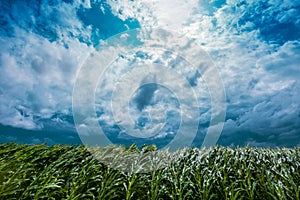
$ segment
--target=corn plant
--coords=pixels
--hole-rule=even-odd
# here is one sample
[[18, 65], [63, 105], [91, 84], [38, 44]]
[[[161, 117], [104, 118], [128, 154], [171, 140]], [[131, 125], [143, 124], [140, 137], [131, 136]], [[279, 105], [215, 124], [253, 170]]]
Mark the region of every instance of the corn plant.
[[172, 153], [166, 150], [158, 151], [154, 145], [148, 146], [143, 146], [141, 150], [135, 145], [128, 147], [121, 146], [95, 147], [57, 145], [48, 147], [44, 144], [32, 145], [21, 145], [13, 143], [0, 144], [0, 199], [115, 199], [148, 199], [152, 200], [169, 199], [201, 199], [205, 200], [224, 199], [271, 199], [286, 200], [284, 199], [300, 200], [300, 148], [276, 148], [278, 149], [245, 147], [239, 148], [231, 148], [218, 146], [206, 149], [190, 148], [180, 150]]

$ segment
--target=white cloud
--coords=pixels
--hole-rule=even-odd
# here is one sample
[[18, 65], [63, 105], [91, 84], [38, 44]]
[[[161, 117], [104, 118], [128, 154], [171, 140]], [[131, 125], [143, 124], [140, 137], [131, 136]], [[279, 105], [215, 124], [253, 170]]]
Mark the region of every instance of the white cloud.
[[14, 22], [10, 22], [14, 28], [14, 37], [2, 36], [0, 39], [1, 45], [0, 49], [1, 53], [0, 67], [1, 71], [0, 77], [1, 93], [2, 93], [0, 101], [1, 106], [0, 119], [1, 124], [30, 129], [39, 129], [43, 127], [41, 120], [36, 120], [33, 118], [48, 119], [55, 113], [64, 111], [70, 108], [73, 84], [80, 65], [84, 62], [85, 58], [91, 50], [86, 44], [82, 43], [75, 37], [68, 35], [70, 31], [76, 36], [76, 34], [88, 35], [90, 30], [84, 30], [80, 22], [76, 16], [76, 11], [73, 6], [64, 3], [53, 7], [46, 5], [40, 6], [43, 11], [41, 16], [32, 16], [35, 23], [39, 20], [49, 21], [49, 15], [56, 13], [59, 26], [48, 22], [61, 38], [54, 42], [51, 42], [46, 38], [33, 32], [29, 31], [30, 27], [23, 27], [19, 25], [22, 21], [26, 22], [26, 17], [18, 16], [21, 6], [17, 4], [11, 5], [16, 9], [12, 9], [11, 14], [20, 17], [20, 21]]
[[[126, 1], [122, 4], [113, 1], [109, 1], [115, 12], [122, 10], [120, 16], [124, 18], [131, 17], [136, 17], [143, 27], [161, 27], [182, 33], [189, 37], [198, 39], [199, 43], [210, 55], [219, 69], [223, 79], [226, 90], [228, 102], [228, 115], [238, 117], [237, 119], [229, 119], [225, 126], [225, 131], [250, 130], [260, 133], [265, 132], [285, 132], [299, 126], [299, 113], [300, 109], [298, 100], [300, 96], [299, 89], [299, 50], [300, 46], [299, 41], [288, 41], [281, 46], [269, 44], [261, 38], [261, 33], [258, 26], [253, 21], [240, 22], [241, 17], [262, 20], [264, 16], [274, 16], [278, 23], [291, 22], [300, 24], [296, 19], [298, 11], [293, 8], [300, 4], [295, 1], [270, 1], [268, 9], [262, 10], [260, 1], [248, 1], [243, 5], [236, 1], [228, 1], [224, 4], [217, 5], [217, 1], [204, 1], [194, 2], [170, 3], [166, 1], [155, 2], [151, 1], [140, 1], [136, 2]], [[174, 17], [174, 13], [183, 18]]]
[[[108, 0], [114, 14], [124, 20], [128, 18], [136, 18], [143, 27], [161, 27], [172, 30], [188, 37], [196, 39], [203, 49], [207, 51], [216, 64], [223, 79], [227, 95], [228, 105], [228, 119], [225, 126], [225, 131], [240, 130], [252, 130], [258, 133], [262, 133], [269, 128], [273, 132], [284, 132], [292, 134], [296, 134], [291, 130], [299, 125], [299, 115], [300, 111], [299, 102], [300, 97], [299, 88], [299, 81], [300, 45], [299, 41], [284, 41], [283, 45], [269, 43], [261, 38], [261, 31], [255, 22], [250, 20], [244, 23], [239, 20], [246, 16], [250, 19], [256, 19], [255, 15], [259, 12], [258, 21], [271, 16], [280, 23], [289, 23], [300, 24], [295, 7], [300, 5], [298, 1], [289, 1], [271, 0], [269, 9], [261, 9], [261, 1], [248, 1], [244, 5], [234, 0], [222, 4], [221, 1], [193, 1], [168, 0], [158, 1], [146, 0], [134, 1], [126, 0], [118, 1]], [[12, 4], [11, 15], [20, 21], [9, 21], [14, 36], [1, 36], [0, 79], [0, 124], [32, 129], [38, 129], [43, 127], [42, 121], [35, 118], [48, 119], [56, 112], [64, 113], [71, 107], [72, 87], [79, 68], [84, 62], [87, 54], [94, 49], [79, 41], [90, 41], [91, 34], [91, 27], [85, 27], [77, 17], [76, 10], [82, 6], [86, 8], [91, 8], [91, 1], [75, 1], [74, 4], [60, 3], [51, 7], [45, 3], [41, 5], [40, 16], [34, 15], [34, 8]], [[120, 68], [112, 68], [102, 88], [102, 106], [109, 108], [110, 101], [106, 98], [119, 75], [125, 72]], [[208, 102], [205, 95], [200, 102], [202, 107], [208, 108], [202, 117], [207, 119], [209, 115]], [[164, 65], [172, 65], [173, 57], [161, 59], [153, 56]], [[189, 75], [184, 64], [179, 62], [176, 70]], [[128, 64], [127, 60], [120, 59], [118, 65]], [[100, 116], [107, 121], [112, 120], [109, 116]], [[56, 37], [55, 41], [51, 41], [51, 37]], [[26, 8], [29, 12], [21, 12]], [[199, 80], [198, 84], [203, 85]], [[201, 92], [207, 90], [203, 88]]]

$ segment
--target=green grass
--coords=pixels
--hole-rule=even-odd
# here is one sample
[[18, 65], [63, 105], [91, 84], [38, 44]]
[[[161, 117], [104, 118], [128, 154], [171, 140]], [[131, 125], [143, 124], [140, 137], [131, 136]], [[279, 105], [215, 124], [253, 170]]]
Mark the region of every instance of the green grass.
[[[172, 157], [172, 163], [146, 173], [138, 173], [134, 170], [126, 172], [122, 172], [106, 166], [93, 157], [90, 152], [83, 146], [70, 146], [58, 145], [50, 147], [43, 145], [0, 144], [0, 199], [105, 199], [222, 199], [285, 199], [300, 200], [300, 148], [287, 149], [244, 148], [234, 148], [216, 147], [208, 149], [185, 149], [172, 154], [163, 150], [161, 155]], [[140, 152], [134, 145], [130, 148], [118, 147], [94, 148], [94, 151], [99, 151], [100, 157], [108, 151], [123, 152], [131, 152], [135, 155], [142, 155], [156, 149], [152, 146], [144, 148]], [[150, 157], [153, 162], [160, 161], [159, 157]]]

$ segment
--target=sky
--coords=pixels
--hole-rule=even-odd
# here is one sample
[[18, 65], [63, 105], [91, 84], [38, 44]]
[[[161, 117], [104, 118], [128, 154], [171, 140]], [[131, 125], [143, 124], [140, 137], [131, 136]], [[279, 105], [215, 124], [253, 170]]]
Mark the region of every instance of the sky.
[[[300, 2], [291, 0], [153, 0], [132, 1], [128, 0], [108, 0], [104, 1], [80, 0], [19, 0], [13, 1], [5, 0], [0, 2], [0, 56], [0, 142], [63, 144], [79, 144], [83, 142], [78, 128], [85, 124], [76, 124], [73, 119], [74, 109], [72, 102], [75, 83], [90, 63], [89, 59], [92, 53], [103, 50], [108, 50], [121, 33], [133, 34], [136, 29], [144, 29], [152, 33], [159, 29], [174, 33], [175, 38], [187, 38], [208, 54], [211, 63], [218, 73], [225, 92], [226, 114], [217, 144], [226, 146], [287, 147], [300, 146]], [[95, 90], [95, 119], [111, 143], [128, 145], [135, 141], [138, 145], [156, 143], [160, 148], [172, 141], [181, 127], [185, 127], [185, 133], [188, 138], [193, 134], [191, 145], [199, 147], [212, 124], [211, 119], [213, 113], [210, 87], [204, 80], [205, 75], [193, 69], [187, 61], [192, 54], [181, 57], [180, 52], [176, 52], [143, 48], [142, 51], [120, 55], [105, 71]], [[142, 74], [151, 69], [154, 75]], [[139, 135], [135, 130], [142, 130], [144, 136]], [[172, 67], [168, 68], [157, 68], [157, 65]], [[197, 131], [193, 130], [196, 121]], [[195, 98], [190, 90], [195, 92]]]

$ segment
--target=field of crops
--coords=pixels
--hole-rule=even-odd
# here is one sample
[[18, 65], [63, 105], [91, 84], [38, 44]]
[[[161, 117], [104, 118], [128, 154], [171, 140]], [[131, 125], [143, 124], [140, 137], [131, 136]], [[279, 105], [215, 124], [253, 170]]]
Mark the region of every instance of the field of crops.
[[[288, 149], [263, 149], [246, 147], [242, 148], [234, 148], [216, 147], [209, 149], [185, 149], [177, 152], [173, 155], [166, 151], [162, 152], [166, 156], [171, 155], [172, 162], [155, 170], [142, 173], [133, 170], [129, 171], [120, 171], [102, 164], [83, 146], [66, 146], [60, 145], [49, 147], [42, 145], [32, 145], [0, 144], [0, 199], [105, 199], [208, 199], [287, 199], [300, 200], [300, 148]], [[117, 152], [130, 152], [137, 155], [144, 154], [154, 149], [145, 147], [140, 151], [134, 146], [128, 148], [120, 147], [112, 147]], [[154, 155], [153, 160], [158, 160]], [[104, 152], [99, 148], [99, 152]]]

